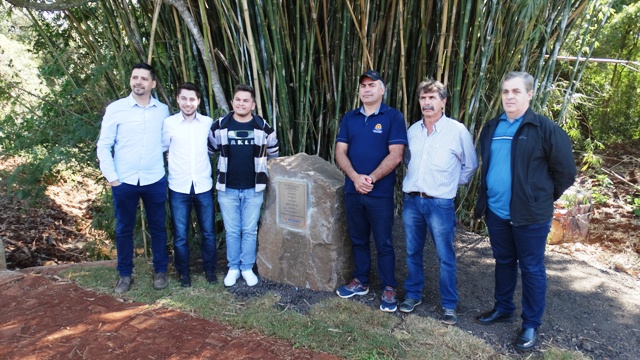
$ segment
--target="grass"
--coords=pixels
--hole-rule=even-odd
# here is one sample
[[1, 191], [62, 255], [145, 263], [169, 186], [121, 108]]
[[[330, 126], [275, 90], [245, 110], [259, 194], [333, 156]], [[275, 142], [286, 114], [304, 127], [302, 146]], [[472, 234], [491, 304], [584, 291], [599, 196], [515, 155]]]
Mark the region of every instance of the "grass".
[[[410, 315], [402, 318], [381, 312], [360, 303], [334, 298], [315, 304], [307, 314], [302, 314], [282, 308], [278, 304], [280, 296], [273, 292], [245, 301], [238, 300], [220, 284], [209, 285], [202, 275], [192, 275], [192, 288], [182, 289], [177, 281], [171, 281], [165, 290], [153, 290], [151, 283], [152, 265], [139, 258], [135, 263], [138, 276], [132, 289], [126, 294], [126, 298], [138, 302], [185, 311], [207, 319], [221, 322], [235, 328], [256, 330], [266, 335], [292, 342], [295, 347], [303, 347], [351, 359], [508, 359], [505, 355], [499, 354], [488, 344], [458, 328], [444, 326], [433, 319]], [[113, 267], [97, 267], [72, 268], [58, 275], [76, 281], [79, 286], [99, 292], [113, 294], [115, 275]], [[542, 353], [543, 359], [585, 359], [580, 353], [569, 352], [555, 348], [550, 348]]]

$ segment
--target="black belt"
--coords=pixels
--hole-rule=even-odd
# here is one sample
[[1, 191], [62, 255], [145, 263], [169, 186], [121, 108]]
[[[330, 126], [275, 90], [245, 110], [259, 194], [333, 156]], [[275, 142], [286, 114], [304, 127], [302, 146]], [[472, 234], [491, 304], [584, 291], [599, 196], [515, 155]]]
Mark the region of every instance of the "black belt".
[[427, 199], [434, 199], [434, 197], [422, 192], [409, 192], [408, 195], [412, 197], [419, 196], [420, 198]]

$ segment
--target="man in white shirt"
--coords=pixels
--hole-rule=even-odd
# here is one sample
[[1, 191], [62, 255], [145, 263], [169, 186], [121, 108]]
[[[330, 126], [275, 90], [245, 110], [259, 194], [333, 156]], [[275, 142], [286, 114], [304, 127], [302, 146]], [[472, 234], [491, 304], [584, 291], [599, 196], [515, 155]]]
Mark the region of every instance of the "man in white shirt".
[[112, 188], [116, 226], [117, 269], [120, 276], [115, 288], [116, 294], [122, 294], [129, 290], [132, 283], [134, 245], [133, 236], [139, 199], [143, 201], [150, 233], [153, 257], [154, 276], [153, 285], [155, 289], [164, 289], [168, 283], [166, 275], [168, 260], [166, 245], [167, 241], [165, 223], [166, 181], [162, 152], [161, 133], [163, 121], [169, 114], [168, 107], [151, 96], [151, 92], [156, 86], [155, 70], [149, 64], [141, 63], [133, 66], [130, 79], [131, 95], [116, 101], [107, 106], [102, 122], [100, 135], [97, 145], [97, 154], [100, 164], [100, 169]]
[[427, 229], [434, 242], [440, 266], [439, 288], [441, 295], [441, 305], [443, 309], [443, 322], [448, 325], [454, 325], [457, 321], [456, 261], [454, 243], [456, 220], [454, 200], [458, 186], [469, 181], [478, 166], [477, 156], [471, 135], [464, 125], [457, 121], [449, 118], [444, 113], [447, 94], [445, 86], [440, 82], [430, 79], [420, 83], [417, 92], [423, 119], [408, 128], [408, 150], [405, 154], [407, 173], [403, 183], [404, 200], [403, 217], [406, 239], [408, 276], [405, 282], [406, 299], [398, 306], [401, 312], [411, 312], [421, 302], [424, 285], [423, 252]]
[[213, 121], [210, 117], [199, 114], [197, 110], [201, 100], [198, 88], [193, 83], [187, 82], [179, 86], [177, 96], [180, 112], [165, 119], [162, 132], [162, 140], [163, 150], [168, 151], [168, 169], [169, 197], [174, 237], [174, 263], [183, 287], [191, 287], [189, 259], [190, 253], [188, 239], [192, 206], [195, 210], [201, 234], [201, 251], [204, 271], [207, 281], [212, 284], [218, 281], [215, 274], [216, 252], [214, 225], [214, 212], [212, 171], [207, 146], [209, 130]]

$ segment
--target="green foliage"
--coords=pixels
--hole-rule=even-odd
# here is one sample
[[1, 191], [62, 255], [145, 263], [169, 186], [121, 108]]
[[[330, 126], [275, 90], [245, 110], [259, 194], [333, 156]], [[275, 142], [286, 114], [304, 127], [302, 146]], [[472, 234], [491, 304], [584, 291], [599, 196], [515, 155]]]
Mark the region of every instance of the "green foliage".
[[[592, 57], [628, 61], [628, 64], [620, 63], [589, 62], [586, 66], [583, 75], [577, 86], [577, 92], [588, 95], [581, 95], [586, 100], [575, 104], [577, 127], [584, 138], [606, 145], [640, 137], [640, 104], [637, 100], [640, 90], [640, 21], [640, 3], [633, 1], [614, 1], [616, 11], [612, 13], [607, 23], [603, 28], [593, 49]], [[584, 33], [575, 31], [576, 42], [569, 41], [567, 48], [568, 55], [575, 55], [580, 49], [576, 47], [579, 37]], [[603, 7], [595, 8], [588, 16], [602, 16]], [[569, 64], [564, 64], [564, 69], [568, 68]]]
[[640, 194], [635, 194], [633, 197], [629, 196], [627, 200], [631, 205], [633, 208], [633, 212], [635, 216], [640, 217]]
[[610, 198], [606, 195], [602, 193], [608, 190], [613, 187], [613, 183], [610, 178], [606, 175], [602, 174], [595, 174], [596, 183], [591, 189], [592, 193], [592, 197], [595, 202], [599, 204], [603, 204], [607, 202]]
[[[158, 80], [157, 97], [171, 105], [173, 90], [183, 81], [194, 81], [203, 91], [203, 112], [216, 116], [224, 111], [234, 86], [239, 83], [251, 83], [257, 91], [258, 113], [274, 125], [281, 143], [281, 156], [304, 152], [333, 161], [335, 141], [342, 114], [358, 105], [357, 78], [367, 68], [379, 70], [386, 80], [385, 102], [403, 111], [409, 124], [420, 116], [415, 91], [417, 84], [426, 77], [437, 78], [449, 88], [448, 114], [460, 120], [475, 135], [486, 121], [498, 113], [500, 105], [499, 87], [503, 75], [510, 70], [528, 70], [537, 79], [534, 109], [545, 109], [556, 79], [556, 56], [564, 45], [572, 27], [580, 22], [585, 9], [594, 7], [588, 0], [518, 1], [503, 2], [471, 0], [457, 1], [327, 2], [235, 1], [231, 0], [191, 3], [187, 12], [166, 4], [161, 7], [152, 33], [154, 2], [134, 2], [106, 0], [63, 11], [42, 12], [14, 9], [31, 22], [29, 46], [41, 61], [37, 76], [48, 89], [30, 109], [29, 116], [6, 118], [0, 124], [3, 146], [13, 152], [43, 146], [50, 155], [57, 147], [82, 149], [77, 163], [94, 167], [92, 146], [98, 135], [100, 119], [106, 104], [128, 93], [128, 79], [131, 65], [149, 58], [157, 70]], [[457, 206], [463, 216], [470, 213], [477, 188], [477, 179], [460, 193]], [[577, 70], [567, 69], [570, 79]], [[199, 35], [205, 44], [197, 42]]]

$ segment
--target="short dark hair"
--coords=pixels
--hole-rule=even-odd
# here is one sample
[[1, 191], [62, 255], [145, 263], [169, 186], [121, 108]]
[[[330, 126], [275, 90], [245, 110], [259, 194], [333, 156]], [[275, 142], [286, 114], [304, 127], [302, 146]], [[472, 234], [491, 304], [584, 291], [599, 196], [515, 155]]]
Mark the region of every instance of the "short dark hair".
[[446, 87], [442, 83], [431, 78], [429, 78], [420, 83], [417, 88], [417, 97], [420, 98], [421, 94], [430, 92], [437, 91], [439, 95], [441, 100], [447, 99], [447, 91]]
[[197, 86], [194, 84], [190, 82], [184, 82], [178, 87], [176, 95], [179, 96], [182, 90], [194, 91], [196, 95], [196, 96], [199, 100], [201, 97], [200, 92]]
[[502, 81], [501, 88], [503, 83], [505, 82], [515, 78], [522, 78], [524, 83], [525, 88], [526, 92], [533, 91], [534, 84], [534, 80], [533, 76], [526, 72], [512, 71], [508, 73], [507, 73]]
[[156, 79], [156, 73], [153, 67], [150, 65], [146, 63], [137, 63], [139, 64], [135, 64], [132, 68], [132, 72], [135, 69], [144, 69], [149, 71], [151, 76], [151, 79], [155, 81]]
[[234, 97], [235, 95], [235, 94], [241, 91], [248, 92], [250, 93], [253, 101], [255, 101], [255, 91], [250, 85], [244, 84], [238, 84], [234, 89]]

